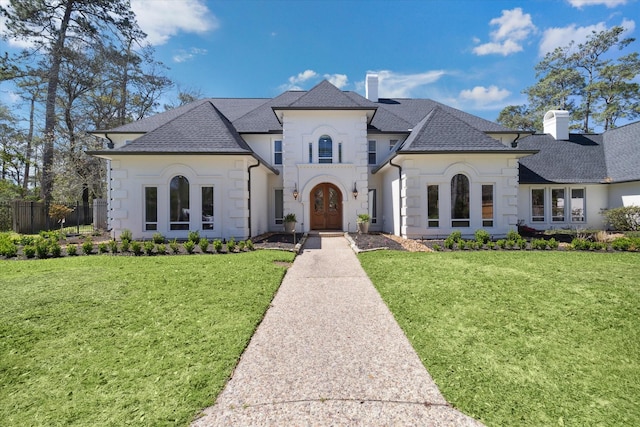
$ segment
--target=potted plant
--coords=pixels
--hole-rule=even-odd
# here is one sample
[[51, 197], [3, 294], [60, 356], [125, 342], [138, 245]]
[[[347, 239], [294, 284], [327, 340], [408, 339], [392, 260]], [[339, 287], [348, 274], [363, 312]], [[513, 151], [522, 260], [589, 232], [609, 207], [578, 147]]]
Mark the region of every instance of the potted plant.
[[369, 227], [370, 221], [370, 215], [365, 213], [366, 214], [359, 214], [357, 218], [357, 222], [358, 232], [362, 234], [368, 234]]
[[296, 215], [293, 213], [289, 213], [285, 215], [283, 219], [285, 232], [289, 232], [291, 233], [295, 232], [296, 222], [297, 222]]

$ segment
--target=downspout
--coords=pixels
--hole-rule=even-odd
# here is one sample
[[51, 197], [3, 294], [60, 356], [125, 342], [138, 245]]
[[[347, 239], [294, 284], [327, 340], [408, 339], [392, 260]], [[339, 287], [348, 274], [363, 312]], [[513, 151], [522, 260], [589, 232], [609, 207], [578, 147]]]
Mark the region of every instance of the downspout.
[[113, 140], [110, 139], [107, 133], [105, 133], [105, 135], [106, 139], [110, 142], [107, 143], [107, 148], [112, 149], [114, 148], [114, 144]]
[[511, 142], [511, 147], [513, 148], [517, 148], [517, 142], [521, 136], [521, 133], [517, 133], [517, 137]]
[[399, 232], [401, 237], [402, 235], [402, 227], [403, 223], [402, 216], [401, 210], [402, 212], [402, 193], [401, 195], [402, 189], [402, 167], [399, 165], [394, 164], [392, 161], [394, 159], [390, 159], [389, 162], [390, 166], [392, 166], [398, 168], [399, 176], [399, 198], [398, 196], [399, 204]]
[[252, 217], [251, 212], [252, 214], [251, 203], [251, 169], [252, 169], [261, 165], [261, 161], [256, 159], [258, 163], [253, 165], [251, 165], [247, 168], [248, 176], [248, 213], [249, 211], [248, 218], [248, 224], [249, 234], [248, 238], [252, 238], [252, 228], [251, 223]]

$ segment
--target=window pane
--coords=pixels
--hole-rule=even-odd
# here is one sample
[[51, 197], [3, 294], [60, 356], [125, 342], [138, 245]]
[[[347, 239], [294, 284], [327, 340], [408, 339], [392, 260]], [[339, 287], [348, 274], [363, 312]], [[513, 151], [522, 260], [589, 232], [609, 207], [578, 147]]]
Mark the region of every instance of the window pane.
[[338, 163], [342, 163], [342, 143], [339, 143], [338, 146]]
[[494, 186], [490, 184], [486, 185], [482, 185], [482, 212], [483, 226], [493, 226], [494, 210]]
[[368, 164], [375, 164], [377, 163], [376, 152], [376, 141], [374, 140], [369, 140], [368, 143]]
[[551, 199], [552, 203], [551, 207], [552, 211], [552, 222], [565, 222], [565, 189], [551, 189]]
[[571, 220], [574, 222], [584, 222], [585, 198], [585, 189], [571, 189]]
[[531, 189], [532, 211], [532, 222], [545, 222], [544, 209], [545, 189]]
[[145, 187], [145, 222], [157, 222], [157, 187]]
[[311, 163], [313, 162], [313, 144], [311, 143], [309, 143], [308, 150], [308, 162]]
[[275, 210], [274, 215], [276, 224], [283, 224], [283, 189], [276, 189], [274, 196], [274, 206]]
[[274, 143], [274, 164], [278, 165], [282, 164], [282, 141], [280, 140], [275, 140]]
[[391, 151], [398, 141], [399, 140], [390, 140], [389, 145], [389, 151]]
[[314, 212], [319, 213], [323, 213], [324, 211], [324, 192], [322, 188], [318, 188], [314, 194]]
[[376, 224], [377, 222], [377, 193], [376, 189], [370, 189], [368, 193], [369, 212], [371, 225], [372, 224]]
[[464, 219], [468, 221], [452, 221], [453, 227], [465, 226], [469, 225], [469, 180], [465, 175], [459, 174], [452, 178], [451, 183], [451, 219], [456, 220]]
[[[189, 181], [183, 176], [176, 176], [171, 180], [170, 187], [170, 222], [189, 222]], [[180, 228], [171, 228], [174, 229], [182, 229]], [[186, 224], [187, 228], [188, 230], [188, 224]]]
[[439, 227], [439, 185], [428, 185], [427, 190], [427, 203], [428, 227]]
[[328, 135], [323, 135], [319, 140], [318, 145], [318, 149], [319, 163], [332, 163], [332, 140]]
[[202, 230], [212, 230], [214, 223], [214, 189], [211, 185], [207, 187], [202, 187]]

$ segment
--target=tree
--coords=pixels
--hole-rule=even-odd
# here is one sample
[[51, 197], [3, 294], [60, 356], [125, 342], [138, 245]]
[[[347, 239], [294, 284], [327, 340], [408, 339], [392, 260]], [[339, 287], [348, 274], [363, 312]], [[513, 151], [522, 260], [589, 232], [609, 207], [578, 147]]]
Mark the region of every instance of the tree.
[[43, 51], [47, 58], [47, 86], [45, 107], [44, 150], [43, 154], [41, 195], [45, 202], [51, 202], [53, 179], [53, 161], [56, 120], [56, 102], [61, 64], [69, 54], [67, 47], [68, 39], [81, 43], [88, 44], [135, 24], [135, 20], [127, 0], [10, 0], [9, 7], [0, 7], [1, 14], [6, 18], [7, 36], [27, 40], [32, 44], [31, 56]]
[[535, 66], [537, 83], [523, 91], [528, 97], [528, 105], [518, 106], [509, 106], [502, 110], [498, 118], [498, 122], [510, 127], [517, 125], [516, 129], [529, 130], [528, 125], [535, 118], [533, 127], [537, 130], [541, 130], [542, 124], [540, 119], [546, 111], [554, 109], [565, 109], [572, 112], [573, 126], [585, 133], [593, 131], [593, 124], [602, 126], [605, 130], [615, 126], [616, 120], [623, 117], [629, 119], [637, 118], [640, 113], [638, 106], [640, 95], [638, 84], [633, 82], [640, 72], [640, 66], [637, 53], [630, 54], [615, 58], [611, 51], [615, 48], [622, 51], [634, 41], [633, 37], [622, 39], [623, 27], [617, 26], [607, 30], [592, 33], [585, 42], [577, 45], [572, 41], [566, 46], [557, 48], [548, 54]]

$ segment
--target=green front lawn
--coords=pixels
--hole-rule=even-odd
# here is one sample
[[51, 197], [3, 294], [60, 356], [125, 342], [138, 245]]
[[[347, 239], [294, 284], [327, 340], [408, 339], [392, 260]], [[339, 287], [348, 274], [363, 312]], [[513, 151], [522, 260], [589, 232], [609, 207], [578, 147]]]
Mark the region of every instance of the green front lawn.
[[293, 255], [287, 252], [260, 251], [234, 255], [143, 257], [98, 256], [28, 261], [1, 261], [0, 266], [0, 417], [2, 426], [53, 425], [187, 425], [200, 409], [211, 404], [221, 390], [273, 297], [285, 272], [285, 267], [273, 261], [292, 261]]
[[631, 253], [537, 252], [504, 251], [494, 252], [408, 253], [384, 251], [359, 255], [362, 264], [449, 402], [467, 414], [491, 426], [625, 426], [640, 425], [640, 265], [640, 255]]

